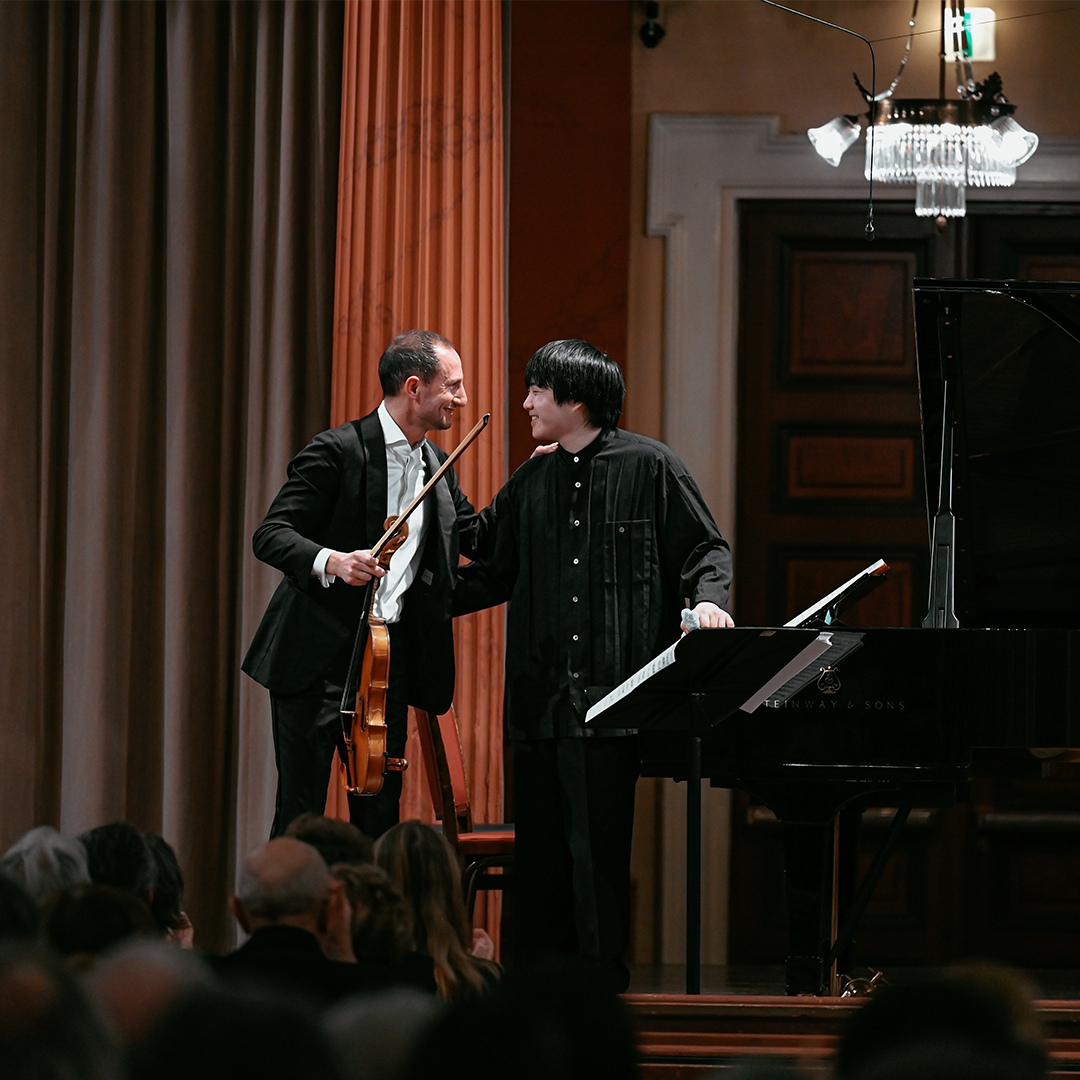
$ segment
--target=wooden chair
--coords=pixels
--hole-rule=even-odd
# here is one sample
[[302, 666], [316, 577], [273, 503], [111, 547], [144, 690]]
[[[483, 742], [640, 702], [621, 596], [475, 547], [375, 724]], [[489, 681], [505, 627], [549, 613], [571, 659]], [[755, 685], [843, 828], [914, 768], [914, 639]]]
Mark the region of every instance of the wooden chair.
[[453, 711], [438, 716], [421, 710], [415, 710], [418, 732], [435, 812], [442, 825], [443, 833], [457, 853], [463, 866], [462, 883], [468, 913], [472, 916], [478, 889], [504, 889], [510, 875], [488, 873], [491, 869], [512, 867], [515, 838], [514, 825], [510, 823], [474, 825], [470, 803], [459, 732]]

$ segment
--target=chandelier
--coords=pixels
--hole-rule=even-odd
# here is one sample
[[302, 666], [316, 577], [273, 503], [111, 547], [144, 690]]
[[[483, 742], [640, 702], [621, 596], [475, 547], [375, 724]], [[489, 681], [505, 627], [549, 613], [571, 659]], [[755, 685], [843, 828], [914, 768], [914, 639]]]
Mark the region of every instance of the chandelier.
[[[855, 82], [870, 109], [862, 116], [841, 116], [807, 133], [818, 154], [837, 167], [843, 154], [860, 136], [862, 118], [868, 122], [865, 174], [868, 180], [916, 185], [916, 215], [936, 218], [942, 226], [948, 218], [966, 215], [966, 187], [1007, 187], [1015, 184], [1016, 168], [1031, 157], [1038, 145], [1038, 136], [1024, 129], [1013, 117], [1016, 108], [1003, 96], [1001, 78], [996, 72], [976, 84], [971, 71], [972, 49], [971, 23], [962, 0], [951, 0], [951, 15], [947, 11], [947, 0], [942, 0], [939, 99], [899, 99], [892, 96], [900, 80], [910, 52], [918, 4], [915, 0], [909, 24], [909, 34], [899, 71], [889, 87], [879, 95], [870, 94], [855, 75]], [[958, 99], [945, 99], [946, 37], [952, 37], [952, 55], [956, 62]]]

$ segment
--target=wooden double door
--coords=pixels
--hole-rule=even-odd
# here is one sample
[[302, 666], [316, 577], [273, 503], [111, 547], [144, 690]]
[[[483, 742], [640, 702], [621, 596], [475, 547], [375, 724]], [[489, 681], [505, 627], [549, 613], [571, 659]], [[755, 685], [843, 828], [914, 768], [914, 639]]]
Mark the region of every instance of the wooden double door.
[[[910, 204], [877, 204], [875, 242], [864, 241], [865, 204], [747, 200], [740, 204], [739, 401], [736, 614], [743, 625], [779, 625], [878, 557], [891, 565], [889, 581], [844, 617], [856, 626], [918, 626], [926, 610], [929, 555], [911, 291], [913, 277], [1080, 280], [1080, 207], [978, 203], [944, 229], [914, 216]], [[1080, 967], [1080, 767], [1058, 758], [1037, 778], [999, 777], [973, 780], [965, 803], [913, 813], [857, 933], [856, 962], [874, 967], [936, 964], [979, 954], [1028, 967]], [[779, 963], [786, 953], [780, 830], [767, 809], [736, 793], [733, 809], [729, 958], [731, 963]], [[885, 814], [864, 814], [859, 860], [864, 870], [884, 830]]]

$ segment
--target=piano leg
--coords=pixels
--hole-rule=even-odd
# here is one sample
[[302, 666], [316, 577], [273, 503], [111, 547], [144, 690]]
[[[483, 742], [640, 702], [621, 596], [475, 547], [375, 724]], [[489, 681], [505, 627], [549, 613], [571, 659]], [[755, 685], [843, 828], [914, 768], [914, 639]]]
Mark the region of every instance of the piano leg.
[[786, 963], [786, 987], [788, 995], [820, 995], [828, 992], [828, 974], [825, 965], [829, 949], [829, 931], [831, 920], [833, 821], [795, 820], [780, 818], [785, 866], [786, 905], [788, 914], [789, 952]]
[[[789, 950], [786, 965], [786, 989], [790, 995], [825, 995], [831, 992], [833, 924], [850, 916], [854, 877], [854, 841], [867, 787], [854, 784], [807, 781], [754, 785], [754, 793], [774, 811], [780, 824], [784, 854], [786, 903], [788, 918]], [[839, 958], [842, 965], [851, 966], [851, 952], [845, 949]]]

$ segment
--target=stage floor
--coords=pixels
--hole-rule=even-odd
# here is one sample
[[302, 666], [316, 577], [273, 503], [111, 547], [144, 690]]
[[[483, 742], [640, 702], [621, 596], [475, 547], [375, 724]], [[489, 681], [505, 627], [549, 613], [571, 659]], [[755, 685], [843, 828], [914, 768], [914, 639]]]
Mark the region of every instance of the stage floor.
[[[735, 966], [703, 965], [701, 971], [701, 993], [709, 995], [759, 995], [772, 996], [786, 994], [783, 966]], [[685, 966], [676, 964], [666, 965], [631, 965], [631, 981], [628, 994], [648, 994], [681, 995], [685, 993]], [[1036, 999], [1080, 1001], [1080, 969], [1042, 969], [1022, 972], [1033, 985]], [[926, 973], [926, 969], [906, 968], [885, 968], [882, 976], [887, 982], [897, 984], [913, 981]], [[851, 973], [857, 977], [869, 977], [871, 973], [866, 967]]]
[[[685, 995], [685, 970], [682, 965], [634, 966], [627, 1001], [637, 1032], [645, 1080], [701, 1080], [749, 1061], [782, 1058], [798, 1066], [802, 1080], [831, 1080], [832, 1060], [847, 1021], [866, 998], [785, 996], [783, 967], [703, 967], [701, 995]], [[1080, 970], [1042, 970], [1022, 972], [1030, 980], [1050, 1059], [1048, 1080], [1080, 1080]], [[883, 972], [891, 986], [919, 979], [926, 969], [899, 968]], [[860, 970], [852, 974], [864, 977], [868, 972]]]

